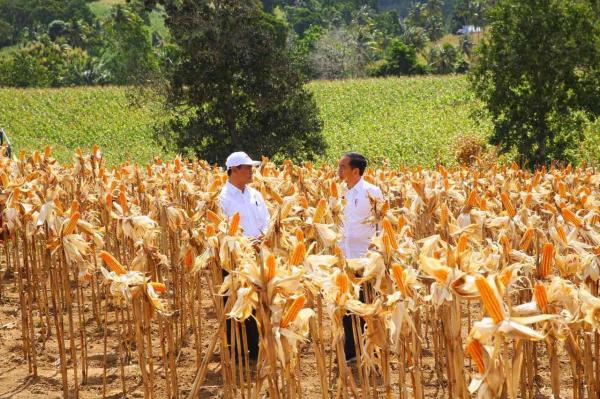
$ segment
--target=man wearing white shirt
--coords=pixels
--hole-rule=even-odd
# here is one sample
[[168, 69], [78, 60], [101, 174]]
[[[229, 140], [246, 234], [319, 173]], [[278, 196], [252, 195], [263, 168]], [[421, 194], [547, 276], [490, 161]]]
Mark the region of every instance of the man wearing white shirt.
[[338, 175], [340, 179], [346, 182], [348, 190], [345, 195], [346, 204], [344, 209], [343, 230], [343, 237], [340, 243], [340, 246], [346, 258], [356, 258], [363, 257], [367, 251], [371, 240], [376, 231], [375, 225], [363, 223], [371, 216], [371, 203], [369, 196], [379, 200], [383, 200], [383, 196], [381, 190], [376, 186], [365, 181], [362, 177], [367, 165], [367, 160], [360, 154], [351, 152], [345, 154], [340, 160], [338, 166]]
[[268, 228], [269, 218], [269, 214], [262, 195], [256, 190], [246, 185], [252, 182], [253, 166], [258, 166], [261, 162], [253, 161], [245, 152], [234, 152], [227, 159], [226, 164], [228, 176], [228, 181], [223, 188], [220, 194], [220, 203], [223, 213], [230, 219], [236, 212], [240, 214], [240, 226], [242, 227], [244, 235], [254, 238], [259, 238], [265, 234]]
[[[257, 239], [261, 239], [267, 231], [269, 223], [269, 214], [264, 200], [259, 191], [247, 186], [252, 180], [254, 166], [260, 165], [259, 161], [253, 161], [245, 152], [234, 152], [227, 159], [226, 164], [228, 179], [220, 194], [220, 205], [225, 216], [230, 219], [237, 212], [240, 216], [240, 225], [245, 236]], [[258, 346], [259, 336], [256, 321], [252, 318], [248, 318], [245, 322], [249, 355], [250, 359], [258, 359]], [[231, 337], [231, 323], [228, 318], [227, 325], [227, 336]]]
[[[369, 196], [378, 200], [383, 200], [383, 194], [379, 188], [365, 181], [362, 177], [367, 166], [367, 161], [363, 155], [353, 152], [348, 152], [338, 162], [338, 177], [346, 183], [348, 189], [344, 197], [346, 201], [343, 222], [343, 236], [340, 242], [340, 246], [347, 259], [363, 257], [367, 251], [371, 240], [376, 231], [376, 225], [364, 223], [371, 215], [371, 203]], [[344, 316], [343, 321], [345, 336], [344, 346], [347, 359], [351, 360], [356, 359], [356, 353], [351, 316]]]

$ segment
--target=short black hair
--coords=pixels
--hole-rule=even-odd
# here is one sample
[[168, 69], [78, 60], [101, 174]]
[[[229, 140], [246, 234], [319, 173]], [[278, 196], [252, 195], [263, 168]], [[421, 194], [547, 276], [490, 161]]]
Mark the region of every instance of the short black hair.
[[361, 154], [356, 152], [348, 152], [343, 155], [349, 158], [350, 158], [349, 165], [352, 169], [358, 168], [359, 170], [359, 175], [362, 176], [367, 166], [367, 161], [365, 157]]
[[232, 172], [232, 168], [228, 168], [227, 171], [227, 176], [231, 176]]

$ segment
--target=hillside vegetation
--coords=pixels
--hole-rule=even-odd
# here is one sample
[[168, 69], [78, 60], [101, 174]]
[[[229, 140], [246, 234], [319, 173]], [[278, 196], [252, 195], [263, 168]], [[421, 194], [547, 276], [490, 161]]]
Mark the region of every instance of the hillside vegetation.
[[[311, 82], [308, 86], [314, 94], [324, 122], [324, 132], [329, 148], [321, 159], [334, 162], [342, 152], [352, 150], [364, 152], [369, 158], [381, 161], [385, 156], [394, 164], [431, 166], [438, 162], [449, 164], [455, 162], [455, 150], [467, 137], [484, 138], [491, 130], [489, 123], [477, 124], [470, 116], [477, 106], [477, 102], [468, 91], [466, 78], [461, 76], [394, 78]], [[75, 148], [100, 144], [108, 161], [114, 163], [130, 159], [139, 162], [147, 162], [157, 155], [164, 156], [174, 155], [174, 151], [166, 151], [153, 141], [155, 125], [166, 118], [158, 98], [146, 97], [139, 105], [132, 105], [126, 87], [89, 87], [58, 89], [0, 89], [0, 126], [7, 129], [16, 151], [37, 149], [47, 144], [55, 147], [55, 156], [61, 160], [70, 160]], [[581, 158], [595, 162], [600, 161], [600, 123], [588, 127], [585, 141], [581, 148]]]

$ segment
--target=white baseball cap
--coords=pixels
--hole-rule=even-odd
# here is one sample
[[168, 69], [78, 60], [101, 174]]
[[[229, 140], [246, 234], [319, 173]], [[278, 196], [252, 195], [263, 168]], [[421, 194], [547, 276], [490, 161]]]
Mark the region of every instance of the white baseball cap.
[[259, 166], [262, 162], [253, 160], [244, 152], [235, 152], [229, 155], [226, 161], [226, 165], [227, 169], [238, 166], [244, 165]]

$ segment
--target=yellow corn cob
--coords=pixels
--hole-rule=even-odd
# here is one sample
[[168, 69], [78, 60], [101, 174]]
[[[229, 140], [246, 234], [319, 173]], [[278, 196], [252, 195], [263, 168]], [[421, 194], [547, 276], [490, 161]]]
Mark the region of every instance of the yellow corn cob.
[[534, 187], [538, 185], [540, 183], [542, 175], [538, 170], [534, 176], [532, 183], [533, 188]]
[[299, 228], [295, 230], [295, 236], [298, 242], [304, 242], [305, 236], [303, 231]]
[[240, 223], [241, 217], [238, 211], [233, 216], [230, 221], [228, 232], [229, 233], [227, 234], [232, 236], [236, 234], [238, 230]]
[[395, 281], [398, 288], [402, 295], [405, 297], [409, 296], [408, 294], [408, 290], [405, 283], [404, 272], [402, 266], [396, 263], [393, 263], [391, 267], [394, 280]]
[[3, 172], [1, 173], [0, 174], [0, 179], [4, 188], [8, 187], [10, 181], [7, 175]]
[[505, 253], [505, 254], [509, 254], [511, 252], [512, 248], [511, 242], [507, 235], [503, 235], [505, 234], [501, 235], [499, 241], [502, 246]]
[[501, 198], [501, 201], [508, 214], [511, 218], [515, 216], [516, 215], [516, 211], [512, 204], [508, 195], [505, 191], [500, 194]]
[[271, 196], [277, 203], [281, 205], [283, 202], [283, 198], [274, 190], [270, 188], [269, 187], [269, 192]]
[[422, 182], [417, 181], [412, 179], [411, 184], [412, 187], [418, 195], [424, 200], [425, 200], [426, 196], [425, 198], [424, 183]]
[[267, 280], [268, 281], [269, 281], [275, 276], [276, 272], [276, 260], [274, 255], [273, 254], [269, 254], [266, 260], [267, 276], [266, 274]]
[[477, 276], [475, 283], [477, 288], [481, 296], [484, 307], [486, 311], [492, 318], [496, 324], [500, 323], [504, 318], [503, 313], [502, 315], [501, 305], [493, 289], [487, 280], [482, 276]]
[[114, 272], [119, 275], [127, 274], [127, 270], [109, 253], [105, 251], [100, 251], [99, 255], [107, 266], [108, 268]]
[[389, 235], [391, 239], [395, 237], [395, 232], [393, 227], [389, 219], [385, 218], [384, 218], [382, 222], [382, 226], [385, 234]]
[[320, 223], [321, 219], [325, 216], [326, 208], [327, 204], [325, 199], [321, 197], [318, 204], [313, 217], [313, 223]]
[[394, 249], [393, 241], [394, 241], [385, 231], [382, 238], [386, 254], [391, 254]]
[[335, 181], [333, 181], [330, 186], [330, 196], [338, 199], [339, 195], [338, 187]]
[[194, 260], [193, 252], [192, 248], [188, 248], [184, 256], [184, 262], [183, 262], [187, 272], [188, 271], [191, 269], [191, 268], [193, 264]]
[[298, 265], [303, 261], [305, 256], [306, 250], [305, 244], [302, 242], [298, 242], [296, 245], [290, 258], [290, 264], [293, 265]]
[[69, 221], [65, 226], [63, 230], [63, 235], [68, 235], [72, 233], [75, 229], [77, 225], [77, 222], [80, 216], [79, 212], [74, 212], [71, 216]]
[[56, 209], [60, 214], [64, 213], [64, 210], [62, 204], [58, 198], [57, 198], [53, 201]]
[[548, 301], [546, 288], [542, 284], [538, 282], [536, 284], [534, 288], [534, 297], [535, 301], [538, 306], [542, 311], [542, 312], [547, 313]]
[[485, 372], [485, 366], [483, 358], [483, 353], [484, 349], [480, 342], [474, 339], [470, 339], [467, 345], [466, 350], [469, 354], [475, 363], [477, 367], [479, 374], [483, 375]]
[[540, 262], [539, 270], [539, 274], [541, 278], [546, 278], [551, 272], [552, 265], [552, 261], [554, 257], [554, 247], [552, 243], [546, 243], [542, 250], [542, 254]]
[[125, 191], [122, 186], [122, 188], [119, 191], [119, 203], [124, 213], [127, 213], [129, 209], [128, 207], [127, 200], [125, 195]]
[[468, 237], [466, 233], [462, 233], [459, 238], [457, 245], [457, 250], [458, 254], [459, 254], [467, 250], [468, 246]]
[[300, 195], [300, 197], [298, 199], [300, 206], [305, 209], [309, 206], [306, 196], [302, 195]]
[[438, 268], [433, 270], [433, 277], [437, 279], [440, 282], [445, 283], [448, 278], [449, 273], [450, 269], [448, 268]]
[[48, 145], [48, 146], [45, 147], [44, 152], [44, 156], [46, 159], [50, 156], [52, 149], [52, 147]]
[[438, 166], [438, 171], [442, 176], [443, 178], [447, 178], [448, 174], [447, 170], [441, 165]]
[[503, 269], [500, 275], [500, 280], [504, 286], [507, 286], [509, 283], [512, 277], [513, 271], [513, 269], [507, 268], [505, 269]]
[[531, 245], [533, 238], [535, 234], [535, 229], [534, 231], [533, 227], [528, 227], [526, 231], [524, 233], [520, 242], [519, 247], [520, 250], [524, 251], [528, 250]]
[[577, 227], [581, 227], [583, 224], [582, 220], [572, 211], [566, 207], [562, 207], [561, 210], [562, 215], [565, 220], [565, 221], [569, 222]]
[[471, 191], [467, 200], [467, 206], [472, 207], [473, 207], [477, 206], [479, 201], [478, 202], [477, 192], [478, 191], [474, 190], [472, 191]]
[[554, 214], [558, 213], [557, 212], [557, 209], [552, 205], [551, 204], [546, 202], [543, 206], [545, 210], [546, 210]]
[[221, 219], [216, 213], [210, 210], [207, 210], [206, 213], [207, 219], [211, 222], [218, 225], [220, 224], [222, 220]]
[[440, 225], [444, 226], [447, 224], [449, 215], [449, 210], [446, 204], [443, 204], [441, 208], [440, 215]]
[[457, 265], [456, 257], [454, 251], [450, 250], [452, 249], [447, 249], [446, 251], [446, 255], [447, 265], [452, 268], [455, 268]]
[[294, 301], [291, 306], [287, 309], [284, 315], [280, 324], [280, 327], [285, 328], [292, 322], [295, 320], [298, 314], [303, 307], [307, 299], [303, 296], [298, 296]]
[[564, 243], [566, 244], [568, 239], [566, 232], [564, 228], [561, 224], [557, 224], [556, 226], [556, 230], [558, 235], [563, 242]]
[[206, 226], [206, 229], [205, 234], [207, 237], [211, 237], [215, 235], [216, 234], [216, 230], [214, 226], [215, 225], [210, 224]]
[[73, 200], [71, 204], [71, 213], [79, 211], [80, 208], [79, 203], [77, 200]]
[[345, 272], [341, 272], [343, 273], [339, 273], [336, 277], [335, 283], [338, 288], [338, 293], [335, 301], [339, 303], [341, 297], [349, 291], [349, 280]]
[[165, 293], [167, 290], [165, 283], [153, 282], [148, 283], [150, 284], [155, 292], [155, 293], [160, 294]]
[[32, 155], [32, 157], [35, 163], [39, 163], [41, 161], [41, 157], [39, 151], [37, 150], [36, 149]]

